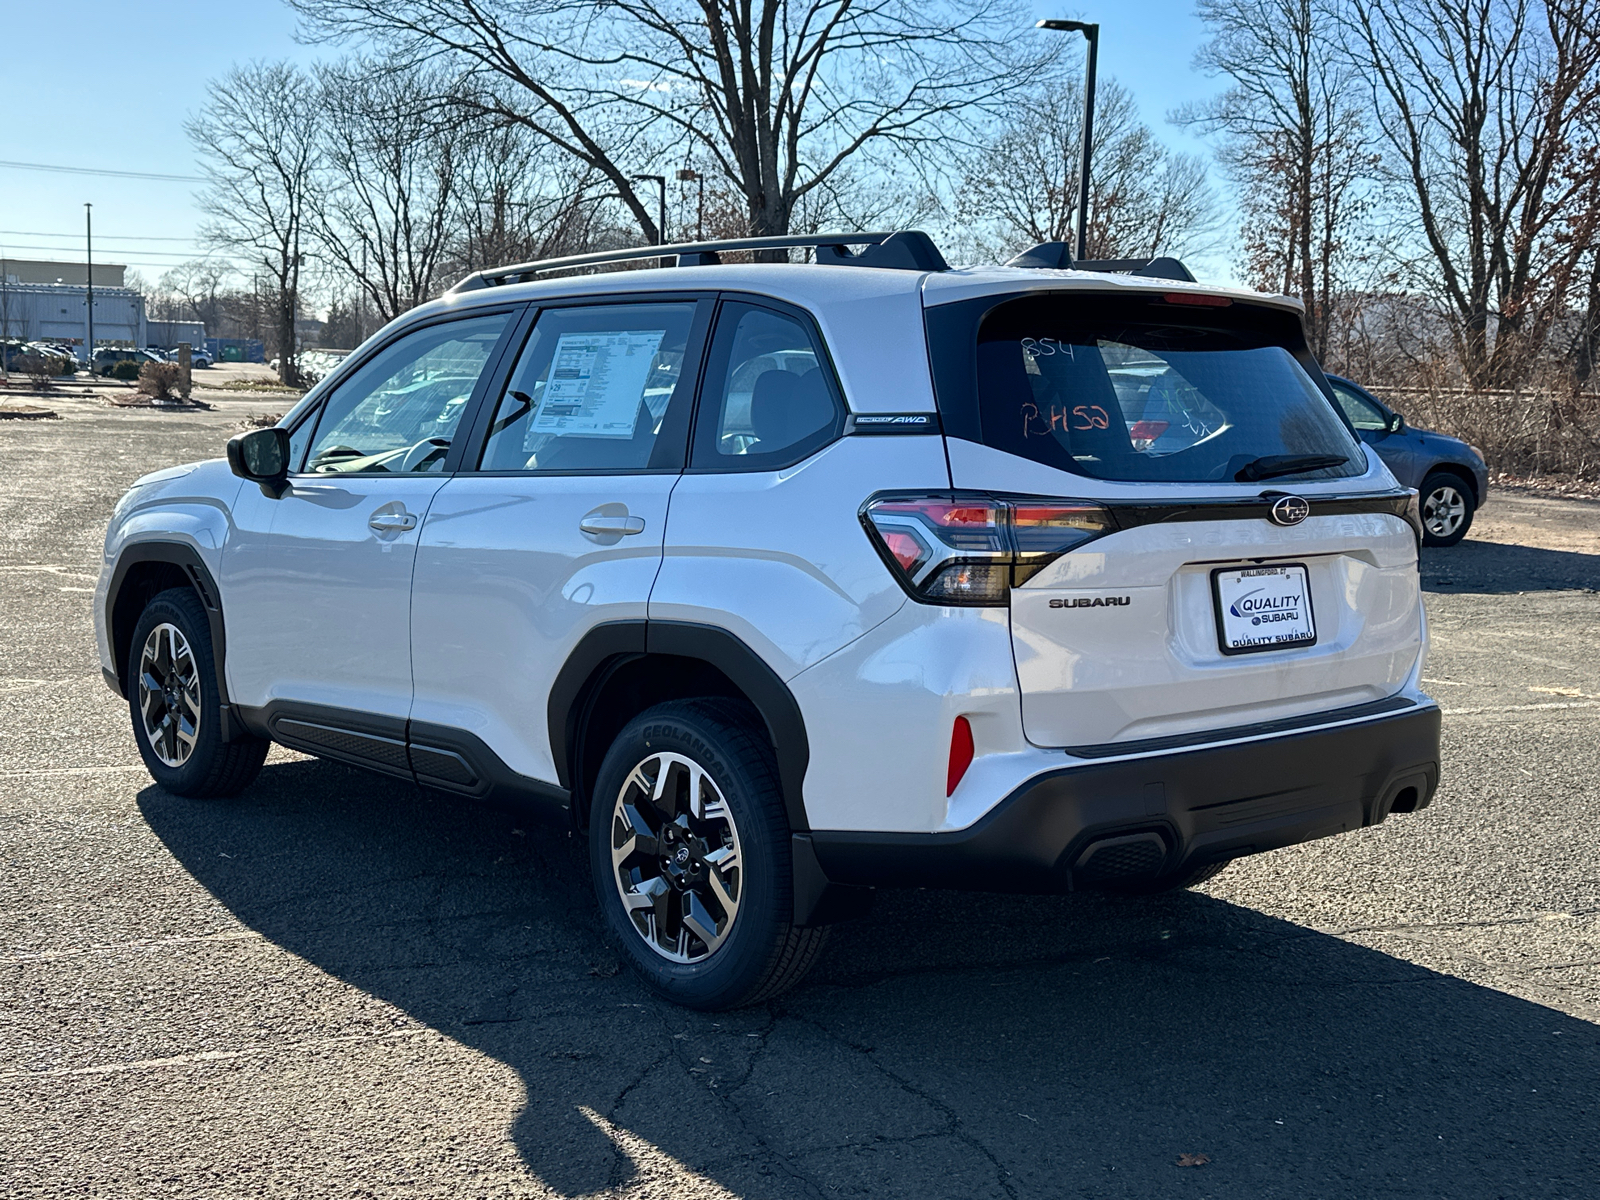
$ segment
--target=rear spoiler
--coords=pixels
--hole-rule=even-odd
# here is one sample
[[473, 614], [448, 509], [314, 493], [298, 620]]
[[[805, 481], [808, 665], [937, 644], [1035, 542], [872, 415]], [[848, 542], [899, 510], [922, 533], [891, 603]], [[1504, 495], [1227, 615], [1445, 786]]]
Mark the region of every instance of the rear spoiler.
[[1039, 244], [1009, 260], [1005, 266], [1038, 269], [1072, 269], [1095, 272], [1125, 274], [1187, 282], [1198, 282], [1183, 263], [1176, 258], [1165, 256], [1103, 260], [1074, 260], [1067, 242], [1053, 241]]

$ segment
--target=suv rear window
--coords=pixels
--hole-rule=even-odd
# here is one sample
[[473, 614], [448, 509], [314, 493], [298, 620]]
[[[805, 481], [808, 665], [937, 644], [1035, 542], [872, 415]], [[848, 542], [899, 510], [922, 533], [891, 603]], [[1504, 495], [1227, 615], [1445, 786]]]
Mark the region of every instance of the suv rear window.
[[[1186, 482], [1350, 477], [1365, 471], [1364, 453], [1311, 374], [1316, 368], [1304, 351], [1297, 320], [1264, 306], [1200, 307], [1167, 302], [1162, 296], [1079, 295], [1022, 297], [990, 308], [975, 330], [976, 423], [946, 420], [946, 430], [1061, 470], [1108, 480]], [[941, 410], [955, 381], [940, 378]], [[930, 312], [930, 340], [938, 336]]]

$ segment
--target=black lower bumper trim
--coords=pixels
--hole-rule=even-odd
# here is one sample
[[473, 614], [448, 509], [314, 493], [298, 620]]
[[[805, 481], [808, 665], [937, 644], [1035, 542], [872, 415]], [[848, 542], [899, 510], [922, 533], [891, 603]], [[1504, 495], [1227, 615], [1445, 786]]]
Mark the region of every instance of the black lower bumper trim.
[[969, 829], [948, 833], [919, 834], [813, 830], [811, 836], [817, 860], [832, 881], [845, 884], [942, 887], [1015, 892], [1055, 892], [1073, 888], [1075, 869], [1094, 843], [1148, 831], [1159, 835], [1168, 852], [1153, 873], [1171, 874], [1206, 863], [1273, 849], [1378, 823], [1394, 811], [1415, 811], [1430, 802], [1439, 780], [1439, 709], [1429, 706], [1371, 720], [1244, 743], [1187, 750], [1152, 757], [1064, 769], [1030, 780]]

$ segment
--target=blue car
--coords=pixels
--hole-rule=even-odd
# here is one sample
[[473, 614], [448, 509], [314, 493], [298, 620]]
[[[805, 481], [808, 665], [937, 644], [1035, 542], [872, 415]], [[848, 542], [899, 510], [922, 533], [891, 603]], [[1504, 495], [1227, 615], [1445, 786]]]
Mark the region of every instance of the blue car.
[[1425, 546], [1451, 546], [1461, 541], [1469, 530], [1474, 514], [1487, 497], [1488, 473], [1481, 452], [1458, 438], [1409, 426], [1401, 416], [1352, 381], [1329, 373], [1326, 377], [1338, 401], [1360, 438], [1373, 448], [1402, 486], [1418, 488], [1421, 500]]

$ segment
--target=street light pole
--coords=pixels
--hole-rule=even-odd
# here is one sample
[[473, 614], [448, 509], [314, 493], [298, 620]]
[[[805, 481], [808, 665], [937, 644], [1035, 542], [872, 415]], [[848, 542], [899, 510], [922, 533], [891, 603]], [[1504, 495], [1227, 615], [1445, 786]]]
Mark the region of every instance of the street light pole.
[[659, 188], [659, 213], [657, 234], [655, 244], [662, 245], [666, 243], [666, 178], [661, 175], [640, 174], [631, 176], [632, 180], [638, 182], [654, 182]]
[[697, 228], [697, 240], [704, 240], [704, 175], [692, 169], [685, 168], [677, 171], [676, 178], [681, 182], [698, 182]]
[[86, 296], [87, 336], [86, 355], [88, 368], [92, 376], [94, 368], [93, 288], [92, 275], [92, 204], [85, 202], [86, 218]]
[[1037, 21], [1037, 27], [1057, 31], [1083, 33], [1088, 43], [1081, 150], [1075, 258], [1082, 260], [1087, 258], [1087, 232], [1091, 177], [1091, 164], [1099, 24], [1076, 21], [1050, 19]]

